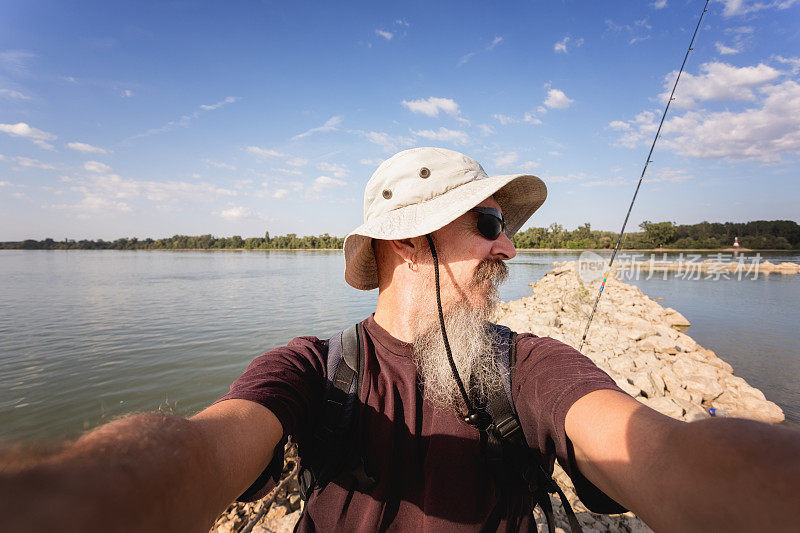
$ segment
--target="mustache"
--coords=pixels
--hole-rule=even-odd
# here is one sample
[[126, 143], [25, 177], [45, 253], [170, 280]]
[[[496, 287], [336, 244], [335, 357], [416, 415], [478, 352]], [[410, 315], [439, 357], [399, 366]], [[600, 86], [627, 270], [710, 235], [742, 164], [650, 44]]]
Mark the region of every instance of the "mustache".
[[508, 265], [502, 259], [494, 258], [484, 258], [475, 269], [475, 273], [471, 282], [471, 287], [476, 287], [490, 281], [495, 288], [507, 280], [509, 273]]

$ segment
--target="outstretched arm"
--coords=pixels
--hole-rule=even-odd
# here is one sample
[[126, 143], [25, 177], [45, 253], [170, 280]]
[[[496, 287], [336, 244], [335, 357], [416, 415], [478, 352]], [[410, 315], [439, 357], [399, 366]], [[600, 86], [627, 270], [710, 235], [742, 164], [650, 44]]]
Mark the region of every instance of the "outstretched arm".
[[7, 531], [162, 531], [199, 531], [208, 529], [218, 514], [249, 486], [271, 460], [274, 448], [282, 437], [282, 428], [276, 417], [264, 406], [244, 400], [227, 400], [214, 405], [190, 419], [158, 414], [137, 415], [104, 425], [59, 450], [44, 457], [34, 458], [22, 451], [0, 458], [0, 529]]
[[584, 475], [607, 494], [634, 512], [657, 531], [720, 531], [789, 530], [796, 527], [795, 513], [800, 500], [800, 432], [743, 419], [711, 419], [688, 423], [673, 420], [616, 391], [601, 390], [590, 393], [576, 402], [566, 414], [566, 432], [573, 445], [578, 466]]

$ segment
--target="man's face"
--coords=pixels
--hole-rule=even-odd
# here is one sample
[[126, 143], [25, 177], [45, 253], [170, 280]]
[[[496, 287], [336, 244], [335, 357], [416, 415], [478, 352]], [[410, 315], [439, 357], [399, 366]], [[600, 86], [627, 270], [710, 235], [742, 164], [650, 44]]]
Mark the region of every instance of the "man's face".
[[[473, 308], [483, 308], [491, 304], [496, 295], [497, 286], [507, 277], [507, 268], [503, 261], [513, 258], [517, 253], [510, 239], [503, 232], [494, 240], [489, 240], [480, 233], [477, 227], [478, 213], [469, 212], [432, 234], [439, 260], [443, 306], [457, 302], [468, 302]], [[500, 210], [500, 205], [491, 197], [476, 205], [480, 207], [489, 207]]]

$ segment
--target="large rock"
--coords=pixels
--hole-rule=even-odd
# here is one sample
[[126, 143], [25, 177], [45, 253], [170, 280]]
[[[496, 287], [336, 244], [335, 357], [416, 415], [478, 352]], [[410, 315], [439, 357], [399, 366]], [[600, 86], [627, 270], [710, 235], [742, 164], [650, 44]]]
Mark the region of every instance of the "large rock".
[[659, 335], [652, 335], [640, 341], [640, 345], [642, 348], [651, 349], [658, 353], [677, 353], [676, 343], [670, 338]]

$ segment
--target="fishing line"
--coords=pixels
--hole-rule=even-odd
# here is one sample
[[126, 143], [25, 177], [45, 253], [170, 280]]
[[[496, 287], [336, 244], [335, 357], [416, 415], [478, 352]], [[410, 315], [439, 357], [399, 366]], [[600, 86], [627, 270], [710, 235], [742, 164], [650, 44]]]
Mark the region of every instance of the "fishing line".
[[579, 346], [579, 351], [581, 351], [586, 339], [589, 329], [591, 323], [611, 271], [614, 260], [621, 243], [627, 223], [644, 177], [651, 159], [652, 154], [671, 103], [674, 99], [674, 94], [688, 58], [689, 54], [693, 49], [692, 47], [703, 17], [707, 11], [709, 0], [706, 0], [705, 5], [702, 11], [693, 34], [688, 48], [673, 86], [672, 91], [668, 100], [652, 143], [636, 188], [625, 218], [606, 271], [596, 297]]

